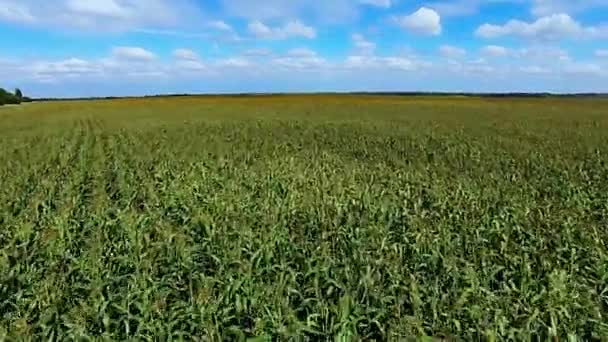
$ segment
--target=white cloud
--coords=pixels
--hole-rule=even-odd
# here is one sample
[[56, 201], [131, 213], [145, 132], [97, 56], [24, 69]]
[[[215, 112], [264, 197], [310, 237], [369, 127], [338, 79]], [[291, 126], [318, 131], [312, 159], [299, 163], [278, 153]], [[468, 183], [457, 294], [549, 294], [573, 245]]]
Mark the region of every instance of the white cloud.
[[571, 63], [564, 68], [564, 72], [568, 74], [587, 74], [595, 76], [605, 76], [608, 71], [599, 65], [592, 63]]
[[407, 30], [415, 33], [427, 35], [440, 35], [442, 30], [441, 23], [441, 17], [436, 11], [425, 7], [422, 7], [411, 15], [394, 18], [398, 25]]
[[243, 68], [248, 67], [252, 64], [247, 59], [238, 57], [231, 57], [233, 58], [228, 58], [220, 61], [216, 64], [219, 66], [224, 67], [239, 68]]
[[591, 27], [585, 27], [573, 19], [567, 14], [556, 14], [540, 18], [533, 22], [526, 22], [518, 20], [511, 20], [503, 25], [485, 24], [479, 27], [476, 32], [477, 36], [488, 39], [506, 36], [514, 36], [522, 38], [537, 40], [557, 40], [567, 38], [595, 38], [608, 37], [608, 27], [603, 26]]
[[545, 67], [541, 67], [536, 65], [533, 65], [529, 66], [523, 66], [519, 68], [520, 71], [524, 73], [531, 74], [549, 74], [553, 71], [550, 69]]
[[390, 8], [392, 4], [391, 0], [359, 0], [359, 3], [364, 5], [368, 5], [377, 7], [386, 8]]
[[539, 16], [545, 16], [562, 13], [573, 13], [582, 12], [594, 8], [603, 8], [608, 7], [608, 1], [604, 0], [533, 0], [532, 11], [533, 14]]
[[231, 25], [222, 20], [214, 20], [216, 21], [211, 21], [206, 24], [206, 26], [217, 32], [211, 32], [206, 38], [212, 38], [227, 41], [237, 42], [243, 40]]
[[294, 37], [298, 37], [310, 39], [314, 39], [316, 36], [316, 30], [312, 27], [305, 25], [299, 21], [291, 21], [280, 27], [270, 27], [261, 22], [256, 20], [251, 22], [248, 27], [250, 33], [257, 38], [261, 39], [280, 40]]
[[445, 67], [447, 68], [447, 71], [454, 73], [466, 75], [487, 75], [487, 74], [496, 76], [499, 74], [499, 70], [493, 65], [491, 65], [484, 59], [478, 59], [476, 60], [464, 61], [460, 61], [450, 60]]
[[291, 51], [285, 56], [279, 57], [272, 60], [272, 64], [282, 68], [288, 69], [305, 70], [317, 70], [329, 66], [328, 62], [323, 58], [319, 57], [316, 53], [309, 54], [295, 53]]
[[121, 31], [150, 26], [154, 27], [161, 26], [177, 26], [196, 18], [200, 15], [198, 8], [189, 0], [59, 0], [52, 1], [30, 0], [0, 0], [0, 21], [7, 21], [42, 27], [80, 29], [104, 31]]
[[534, 46], [517, 50], [513, 53], [515, 57], [532, 61], [553, 64], [557, 64], [571, 61], [571, 57], [567, 51], [559, 47], [543, 45], [538, 46]]
[[283, 58], [278, 58], [272, 61], [277, 65], [289, 69], [306, 69], [310, 70], [317, 69], [327, 64], [326, 60], [318, 57], [310, 58], [297, 58], [281, 57]]
[[601, 58], [608, 58], [608, 49], [600, 49], [595, 51], [595, 56]]
[[258, 37], [262, 37], [266, 38], [274, 35], [275, 34], [272, 29], [261, 22], [259, 21], [254, 21], [249, 24], [248, 28], [251, 33], [255, 36]]
[[140, 47], [134, 47], [125, 46], [121, 47], [116, 47], [112, 49], [112, 56], [118, 59], [122, 59], [136, 61], [140, 61], [147, 62], [156, 59], [156, 55], [149, 51]]
[[390, 57], [370, 56], [348, 56], [344, 63], [344, 67], [348, 69], [382, 69], [406, 71], [413, 71], [422, 67], [423, 65], [412, 59], [406, 57], [388, 56]]
[[314, 51], [307, 48], [296, 48], [289, 50], [287, 53], [288, 56], [295, 57], [316, 57], [318, 54]]
[[195, 71], [200, 71], [207, 70], [206, 66], [203, 62], [199, 60], [183, 59], [178, 59], [175, 64], [176, 69], [179, 71], [186, 71], [190, 72]]
[[212, 37], [212, 35], [206, 33], [196, 32], [189, 32], [174, 30], [149, 29], [148, 29], [132, 29], [131, 32], [150, 35], [165, 36], [175, 37], [182, 38], [199, 38], [203, 39]]
[[132, 15], [130, 12], [130, 8], [126, 6], [118, 4], [115, 0], [88, 0], [84, 1], [80, 0], [67, 0], [66, 5], [67, 9], [72, 12], [101, 17], [123, 18], [127, 18]]
[[400, 69], [401, 70], [410, 71], [414, 70], [418, 67], [415, 62], [407, 58], [401, 57], [385, 57], [380, 60], [384, 63], [385, 63], [388, 68]]
[[22, 78], [33, 80], [37, 82], [52, 83], [64, 82], [69, 80], [82, 82], [83, 81], [132, 78], [143, 78], [165, 76], [167, 75], [168, 66], [156, 63], [152, 61], [145, 63], [141, 63], [141, 60], [127, 58], [119, 57], [113, 54], [107, 58], [87, 60], [74, 57], [63, 60], [55, 61], [36, 60], [32, 61], [28, 61], [18, 68]]
[[439, 49], [439, 53], [444, 57], [449, 58], [456, 59], [465, 57], [467, 53], [465, 49], [464, 49], [449, 45], [441, 45]]
[[288, 37], [302, 37], [312, 39], [316, 37], [316, 31], [313, 27], [307, 26], [303, 24], [299, 21], [291, 21], [285, 26], [277, 32], [281, 32]]
[[[162, 61], [145, 49], [134, 47], [116, 47], [112, 51], [109, 57], [89, 60], [74, 57], [63, 60], [53, 61], [38, 60], [23, 62], [21, 68], [10, 67], [14, 70], [18, 70], [22, 78], [45, 83], [58, 83], [70, 81], [79, 82], [87, 81], [98, 82], [110, 80], [143, 80], [151, 78], [185, 77], [199, 74], [204, 71], [208, 71], [209, 67], [192, 51], [184, 49], [174, 50], [174, 61]], [[227, 60], [225, 66], [234, 66], [243, 65], [243, 61]]]
[[208, 23], [208, 26], [211, 28], [222, 31], [232, 32], [233, 30], [232, 26], [231, 26], [224, 21], [220, 20], [216, 20], [218, 21], [212, 21]]
[[376, 48], [376, 44], [372, 42], [367, 40], [363, 35], [359, 34], [353, 34], [351, 37], [352, 40], [356, 50], [358, 54], [367, 55], [373, 54]]
[[200, 59], [199, 55], [195, 52], [191, 50], [187, 49], [177, 49], [173, 51], [173, 56], [178, 59], [183, 60], [196, 61], [200, 60]]
[[245, 56], [254, 57], [265, 57], [269, 56], [273, 54], [272, 50], [264, 48], [258, 48], [254, 49], [250, 49], [243, 52], [244, 57]]
[[33, 78], [43, 81], [52, 81], [57, 77], [65, 77], [72, 78], [76, 77], [89, 76], [102, 73], [102, 68], [97, 64], [77, 58], [71, 58], [66, 60], [56, 61], [45, 61], [35, 62], [25, 68], [31, 73]]
[[482, 55], [489, 57], [504, 57], [509, 55], [510, 54], [510, 50], [502, 46], [494, 45], [488, 45], [483, 47], [482, 47], [480, 51]]
[[36, 19], [27, 6], [19, 2], [15, 1], [8, 1], [0, 1], [0, 20], [4, 21], [26, 23], [33, 23]]

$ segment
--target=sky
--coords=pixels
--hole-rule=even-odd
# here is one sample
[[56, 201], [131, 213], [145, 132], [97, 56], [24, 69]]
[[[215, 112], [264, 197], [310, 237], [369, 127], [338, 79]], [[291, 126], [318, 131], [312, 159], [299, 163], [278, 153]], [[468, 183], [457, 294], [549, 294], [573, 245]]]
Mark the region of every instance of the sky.
[[555, 92], [608, 92], [608, 0], [220, 0], [0, 0], [0, 87], [20, 87], [26, 95], [52, 97], [109, 96], [172, 93], [297, 92], [342, 91]]

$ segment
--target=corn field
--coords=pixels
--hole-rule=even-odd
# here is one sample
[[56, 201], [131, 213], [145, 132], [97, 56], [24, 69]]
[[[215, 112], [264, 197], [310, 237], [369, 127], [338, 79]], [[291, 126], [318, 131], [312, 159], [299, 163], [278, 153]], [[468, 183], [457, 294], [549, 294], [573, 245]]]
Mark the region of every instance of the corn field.
[[287, 340], [400, 340], [432, 338], [450, 340], [602, 340], [608, 337], [608, 101], [597, 99], [502, 99], [327, 96], [278, 96], [274, 97], [214, 97], [37, 103], [0, 110], [0, 340], [241, 340], [264, 341]]

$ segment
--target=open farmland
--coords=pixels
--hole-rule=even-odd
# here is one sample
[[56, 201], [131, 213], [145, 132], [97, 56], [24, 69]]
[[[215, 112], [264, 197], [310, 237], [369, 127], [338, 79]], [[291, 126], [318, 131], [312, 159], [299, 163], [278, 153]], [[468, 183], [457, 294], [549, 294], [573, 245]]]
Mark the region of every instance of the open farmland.
[[391, 340], [426, 336], [474, 340], [571, 338], [596, 339], [608, 337], [608, 101], [599, 99], [508, 99], [324, 96], [279, 96], [275, 97], [198, 97], [39, 103], [0, 109], [0, 338], [64, 339], [68, 338], [145, 339], [239, 339], [282, 340], [290, 338]]

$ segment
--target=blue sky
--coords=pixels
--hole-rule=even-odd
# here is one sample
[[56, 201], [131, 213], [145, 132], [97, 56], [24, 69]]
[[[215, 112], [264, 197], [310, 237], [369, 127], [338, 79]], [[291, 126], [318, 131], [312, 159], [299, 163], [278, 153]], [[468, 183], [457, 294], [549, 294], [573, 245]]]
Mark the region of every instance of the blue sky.
[[197, 92], [355, 91], [497, 91], [608, 92], [608, 0], [309, 0], [0, 0], [0, 87], [17, 87], [34, 96], [94, 96]]

